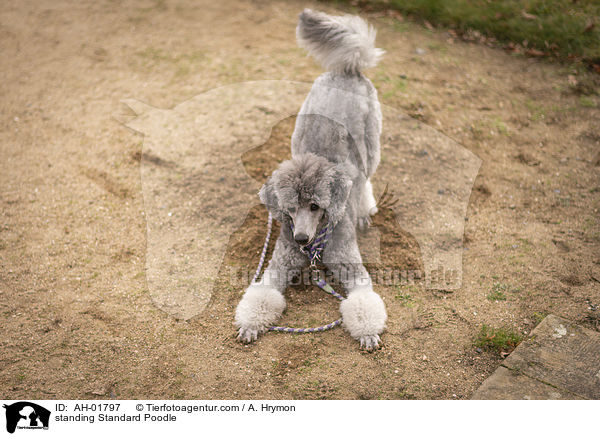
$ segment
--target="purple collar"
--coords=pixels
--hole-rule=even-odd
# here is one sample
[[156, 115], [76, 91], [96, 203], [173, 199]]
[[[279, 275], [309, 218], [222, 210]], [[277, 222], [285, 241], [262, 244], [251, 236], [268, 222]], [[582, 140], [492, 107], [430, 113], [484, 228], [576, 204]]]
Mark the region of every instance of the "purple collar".
[[[317, 262], [322, 261], [322, 254], [329, 239], [333, 231], [333, 227], [330, 221], [328, 221], [327, 225], [321, 230], [311, 243], [300, 247], [300, 251], [301, 251], [310, 258], [311, 267], [315, 267]], [[294, 228], [293, 222], [290, 226], [293, 235]]]

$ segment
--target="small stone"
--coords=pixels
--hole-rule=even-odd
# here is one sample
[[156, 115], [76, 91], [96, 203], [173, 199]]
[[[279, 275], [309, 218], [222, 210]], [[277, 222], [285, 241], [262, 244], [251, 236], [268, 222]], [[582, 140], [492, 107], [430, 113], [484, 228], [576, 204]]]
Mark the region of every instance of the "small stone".
[[478, 353], [482, 353], [483, 350], [479, 347], [478, 347], [474, 350]]
[[426, 52], [426, 50], [422, 48], [416, 48], [415, 53], [418, 55], [424, 55]]
[[438, 189], [437, 193], [440, 195], [443, 195], [445, 193], [444, 189]]

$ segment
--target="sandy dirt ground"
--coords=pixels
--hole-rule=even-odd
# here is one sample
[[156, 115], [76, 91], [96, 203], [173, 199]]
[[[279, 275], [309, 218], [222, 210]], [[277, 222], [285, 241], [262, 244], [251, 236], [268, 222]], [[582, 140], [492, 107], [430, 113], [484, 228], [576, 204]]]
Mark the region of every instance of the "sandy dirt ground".
[[[599, 85], [597, 77], [575, 72], [572, 66], [554, 64], [452, 39], [444, 31], [430, 30], [382, 13], [366, 15], [378, 28], [378, 45], [388, 52], [379, 66], [367, 73], [378, 89], [382, 103], [406, 113], [456, 141], [482, 160], [465, 218], [462, 288], [453, 290], [428, 289], [420, 280], [408, 285], [376, 286], [388, 306], [390, 319], [381, 350], [366, 354], [342, 328], [315, 335], [268, 334], [252, 345], [238, 344], [232, 315], [243, 291], [219, 276], [207, 310], [187, 320], [179, 320], [159, 308], [151, 297], [146, 280], [147, 231], [140, 173], [144, 136], [120, 124], [114, 115], [129, 111], [120, 101], [129, 97], [166, 110], [215, 87], [251, 80], [278, 79], [312, 82], [322, 70], [295, 45], [296, 15], [306, 6], [334, 12], [329, 5], [292, 1], [59, 1], [4, 1], [0, 6], [0, 257], [0, 398], [11, 398], [334, 399], [466, 399], [499, 364], [502, 354], [477, 348], [474, 341], [482, 325], [511, 327], [526, 335], [547, 313], [554, 313], [589, 328], [600, 329], [600, 122], [599, 97], [585, 93]], [[423, 267], [419, 246], [410, 234], [392, 225], [386, 208], [373, 221], [382, 231], [382, 263], [415, 270]], [[224, 264], [255, 267], [265, 230], [266, 213], [256, 206], [229, 242]], [[336, 303], [316, 288], [291, 289], [285, 322], [318, 323], [337, 315]], [[248, 172], [261, 182], [286, 154], [294, 119], [281, 121], [261, 150], [242, 156]], [[381, 195], [388, 174], [381, 172], [374, 179], [376, 195]]]

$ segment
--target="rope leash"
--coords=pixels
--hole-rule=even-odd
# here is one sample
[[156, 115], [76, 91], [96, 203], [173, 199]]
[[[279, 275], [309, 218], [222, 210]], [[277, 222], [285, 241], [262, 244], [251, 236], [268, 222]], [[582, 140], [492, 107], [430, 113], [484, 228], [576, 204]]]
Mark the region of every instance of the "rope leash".
[[268, 219], [267, 232], [265, 240], [259, 261], [258, 266], [253, 278], [252, 282], [256, 282], [259, 276], [263, 266], [268, 248], [270, 238], [272, 229], [272, 215], [269, 211]]
[[[334, 228], [329, 222], [311, 244], [302, 248], [301, 251], [309, 257], [310, 261], [311, 269], [316, 270], [316, 262], [322, 260], [322, 254], [326, 244]], [[279, 326], [271, 326], [266, 331], [271, 331], [291, 333], [309, 333], [326, 331], [334, 328], [342, 323], [342, 318], [320, 327], [303, 328], [299, 328]], [[259, 261], [257, 269], [253, 278], [254, 283], [259, 277], [264, 264], [272, 229], [272, 215], [269, 211], [268, 220], [267, 233]], [[316, 285], [324, 291], [329, 294], [340, 300], [346, 299], [334, 290], [323, 278], [317, 280], [312, 277]]]

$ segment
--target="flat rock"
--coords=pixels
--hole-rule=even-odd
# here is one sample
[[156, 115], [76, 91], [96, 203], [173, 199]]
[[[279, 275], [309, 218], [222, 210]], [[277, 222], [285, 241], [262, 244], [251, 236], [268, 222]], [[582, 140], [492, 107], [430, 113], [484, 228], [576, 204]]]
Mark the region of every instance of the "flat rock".
[[600, 333], [576, 325], [569, 321], [554, 315], [548, 315], [502, 364], [500, 368], [486, 380], [474, 394], [472, 399], [600, 399]]
[[498, 400], [530, 400], [559, 399], [563, 400], [570, 399], [581, 399], [583, 398], [569, 392], [564, 391], [524, 375], [520, 371], [511, 370], [501, 365], [480, 387], [471, 398], [475, 400], [491, 399]]

